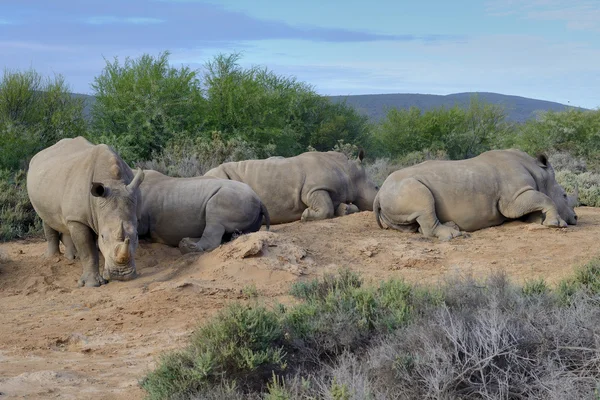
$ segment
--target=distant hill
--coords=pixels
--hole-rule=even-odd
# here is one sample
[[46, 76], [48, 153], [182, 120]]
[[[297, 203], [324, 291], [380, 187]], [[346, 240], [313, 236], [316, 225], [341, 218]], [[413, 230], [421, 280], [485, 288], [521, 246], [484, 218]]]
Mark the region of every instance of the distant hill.
[[[445, 107], [450, 108], [456, 105], [463, 107], [468, 106], [472, 95], [477, 94], [481, 101], [504, 106], [509, 120], [517, 122], [522, 122], [534, 117], [537, 111], [562, 111], [573, 107], [559, 103], [522, 97], [485, 92], [468, 92], [446, 95], [410, 94], [384, 94], [337, 96], [326, 96], [334, 102], [344, 102], [353, 107], [373, 121], [378, 121], [385, 117], [388, 110], [392, 108], [407, 109], [413, 106], [425, 111], [434, 108]], [[95, 100], [94, 96], [82, 94], [73, 94], [73, 96], [84, 99], [84, 112], [87, 118], [91, 113], [91, 108]]]
[[484, 102], [504, 106], [506, 110], [508, 120], [522, 122], [534, 117], [537, 111], [562, 111], [573, 107], [558, 103], [516, 96], [485, 92], [468, 92], [445, 95], [411, 94], [384, 94], [337, 96], [328, 96], [333, 102], [341, 102], [345, 100], [347, 104], [353, 107], [373, 121], [379, 121], [385, 117], [390, 108], [407, 109], [413, 106], [425, 111], [434, 108], [444, 107], [450, 108], [456, 105], [463, 107], [468, 106], [472, 95], [477, 94], [480, 100]]

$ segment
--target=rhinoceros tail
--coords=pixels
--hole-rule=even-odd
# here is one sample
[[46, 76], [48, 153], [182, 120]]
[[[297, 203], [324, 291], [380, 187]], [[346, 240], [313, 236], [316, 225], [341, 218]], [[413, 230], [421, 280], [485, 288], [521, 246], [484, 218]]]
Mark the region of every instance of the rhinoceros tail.
[[261, 213], [264, 219], [264, 222], [266, 226], [266, 230], [269, 231], [270, 229], [270, 217], [267, 209], [265, 205], [261, 202]]
[[373, 208], [378, 226], [382, 229], [384, 229], [384, 228], [381, 222], [381, 209], [379, 199], [377, 195], [374, 201]]

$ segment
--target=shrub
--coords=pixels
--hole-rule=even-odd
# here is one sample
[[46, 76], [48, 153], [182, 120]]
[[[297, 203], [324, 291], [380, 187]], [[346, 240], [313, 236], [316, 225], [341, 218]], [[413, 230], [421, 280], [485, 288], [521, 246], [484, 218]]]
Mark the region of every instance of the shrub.
[[458, 106], [448, 109], [442, 107], [423, 112], [415, 107], [405, 110], [391, 109], [384, 120], [377, 126], [374, 132], [374, 137], [380, 154], [390, 158], [401, 157], [411, 153], [429, 149], [434, 152], [441, 150], [445, 151], [450, 159], [460, 159], [469, 158], [496, 147], [503, 147], [512, 134], [512, 126], [506, 122], [505, 111], [501, 107], [480, 102], [475, 95], [471, 100], [469, 107], [465, 109]]
[[572, 193], [577, 186], [579, 190], [579, 205], [595, 207], [600, 207], [600, 174], [596, 173], [586, 172], [580, 174], [576, 174], [568, 170], [557, 171], [556, 176], [557, 181], [568, 193]]
[[143, 383], [151, 398], [215, 399], [219, 398], [318, 399], [509, 398], [588, 398], [596, 388], [600, 375], [600, 350], [595, 333], [600, 322], [600, 312], [597, 307], [600, 296], [600, 261], [593, 260], [553, 291], [541, 280], [531, 281], [520, 287], [511, 284], [505, 274], [494, 275], [483, 281], [467, 278], [451, 280], [441, 288], [425, 290], [397, 280], [383, 281], [378, 287], [366, 286], [360, 277], [349, 270], [293, 285], [292, 293], [305, 301], [289, 308], [280, 305], [273, 310], [234, 305], [193, 336], [188, 350], [163, 356], [157, 368], [147, 376]]
[[195, 72], [186, 67], [175, 68], [168, 65], [169, 52], [164, 52], [155, 57], [145, 54], [136, 59], [126, 58], [122, 66], [116, 57], [113, 62], [107, 60], [105, 68], [92, 85], [96, 99], [92, 109], [92, 141], [111, 144], [125, 161], [131, 162], [151, 159], [152, 152], [159, 153], [169, 140], [178, 134], [183, 135], [195, 134], [201, 127], [205, 102], [200, 89], [200, 82]]
[[68, 87], [61, 76], [55, 76], [54, 79], [44, 78], [34, 70], [20, 71], [13, 72], [6, 69], [0, 81], [0, 169], [11, 169], [26, 168], [30, 157], [42, 149], [65, 137], [73, 137], [85, 134], [86, 126], [83, 116], [83, 100], [73, 97], [69, 92]]
[[447, 160], [448, 158], [446, 153], [442, 150], [434, 152], [426, 149], [426, 150], [409, 153], [404, 156], [392, 161], [386, 158], [382, 158], [376, 159], [373, 163], [367, 164], [365, 168], [368, 176], [372, 179], [375, 184], [381, 186], [385, 180], [392, 172], [429, 160]]
[[41, 233], [41, 221], [35, 212], [29, 200], [26, 187], [26, 172], [22, 170], [16, 172], [12, 172], [7, 170], [0, 170], [0, 241], [5, 241], [17, 238], [22, 238], [29, 235]]
[[187, 138], [174, 138], [162, 152], [154, 155], [153, 160], [136, 163], [140, 167], [146, 169], [153, 169], [170, 176], [179, 177], [187, 177], [202, 176], [211, 169], [225, 162], [246, 160], [256, 158], [256, 150], [246, 142], [238, 138], [224, 140], [219, 132], [213, 132], [212, 139], [208, 141], [201, 137], [195, 139]]

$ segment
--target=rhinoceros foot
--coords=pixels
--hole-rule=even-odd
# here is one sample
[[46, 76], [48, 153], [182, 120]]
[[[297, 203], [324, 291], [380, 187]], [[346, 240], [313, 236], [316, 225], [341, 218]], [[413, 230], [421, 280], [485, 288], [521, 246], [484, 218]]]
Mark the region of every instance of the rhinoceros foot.
[[458, 226], [453, 222], [449, 222], [439, 226], [438, 227], [435, 232], [435, 236], [442, 241], [448, 241], [454, 238], [465, 235], [458, 229]]
[[198, 246], [197, 242], [195, 242], [190, 238], [183, 238], [180, 242], [178, 246], [182, 254], [187, 254], [193, 252], [202, 252], [203, 250], [202, 248]]
[[542, 224], [545, 226], [555, 228], [565, 228], [568, 226], [567, 224], [562, 218], [558, 217], [550, 217], [545, 218]]
[[97, 287], [107, 283], [107, 280], [101, 277], [98, 272], [84, 272], [80, 278], [78, 282], [78, 287]]
[[348, 215], [354, 213], [356, 213], [360, 211], [357, 206], [353, 204], [341, 203], [336, 209], [335, 216], [341, 216]]

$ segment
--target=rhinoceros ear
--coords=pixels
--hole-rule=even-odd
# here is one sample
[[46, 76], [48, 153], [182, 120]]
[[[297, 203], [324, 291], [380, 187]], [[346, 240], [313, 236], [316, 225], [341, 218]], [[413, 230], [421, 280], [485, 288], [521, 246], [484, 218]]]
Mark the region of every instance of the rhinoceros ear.
[[92, 196], [97, 197], [103, 197], [106, 193], [105, 186], [101, 183], [96, 182], [92, 182], [91, 187], [91, 192]]
[[364, 159], [365, 153], [364, 149], [361, 148], [359, 151], [358, 156], [358, 160], [360, 163]]
[[546, 155], [544, 154], [539, 154], [537, 157], [537, 163], [540, 167], [545, 168], [547, 168], [549, 164], [548, 163], [548, 159]]

